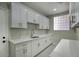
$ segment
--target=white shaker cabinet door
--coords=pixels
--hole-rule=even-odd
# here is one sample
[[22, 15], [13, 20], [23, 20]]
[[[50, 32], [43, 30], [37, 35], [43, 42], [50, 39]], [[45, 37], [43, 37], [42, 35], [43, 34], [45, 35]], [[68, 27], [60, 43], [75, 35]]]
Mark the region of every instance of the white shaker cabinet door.
[[18, 23], [19, 23], [20, 18], [19, 14], [20, 15], [19, 11], [21, 11], [19, 9], [21, 8], [17, 7], [19, 6], [14, 3], [12, 3], [11, 8], [11, 16], [12, 18], [11, 23], [11, 27], [17, 27], [15, 28], [19, 27]]
[[44, 26], [44, 29], [48, 29], [46, 28], [47, 26], [46, 19], [45, 17], [43, 22]]
[[47, 47], [50, 43], [49, 38], [45, 39], [47, 40]]
[[34, 17], [36, 25], [37, 23], [38, 25], [40, 20], [39, 17], [40, 17], [39, 13], [35, 12], [35, 17]]
[[44, 39], [45, 47], [47, 47], [50, 43], [49, 38], [48, 37]]
[[30, 9], [28, 9], [28, 22], [30, 23], [34, 23], [34, 15], [32, 10]]
[[27, 20], [26, 22], [27, 19], [27, 15], [25, 14], [27, 14], [25, 10], [23, 5], [19, 3], [14, 3], [14, 1], [11, 5], [11, 14], [12, 18], [11, 23], [11, 27], [16, 28], [27, 28]]
[[27, 44], [24, 49], [25, 49], [25, 57], [31, 57], [32, 55], [32, 47], [31, 49], [32, 45], [31, 42], [27, 42]]
[[44, 45], [45, 43], [44, 47], [47, 47], [47, 39], [45, 39], [47, 38], [43, 39], [44, 41]]
[[40, 52], [45, 48], [44, 39], [39, 39], [38, 48], [39, 48], [39, 52]]
[[19, 57], [31, 57], [32, 55], [31, 49], [32, 51], [31, 46], [31, 42], [25, 42], [27, 43], [20, 44], [16, 46], [16, 56]]
[[41, 16], [40, 14], [40, 18], [38, 19], [40, 19], [39, 24], [39, 29], [43, 29], [44, 27], [44, 23], [43, 25], [44, 21], [42, 14]]
[[33, 42], [32, 40], [32, 56], [35, 56], [38, 52], [38, 40], [34, 40]]
[[49, 29], [49, 19], [47, 19], [47, 29]]
[[49, 37], [47, 39], [47, 45], [50, 45], [52, 43], [52, 39], [53, 38]]
[[16, 52], [16, 57], [25, 57], [25, 51], [24, 47], [18, 47], [17, 49], [16, 47], [16, 51], [15, 54]]
[[45, 22], [46, 29], [49, 29], [49, 19], [47, 18], [46, 17]]
[[76, 18], [76, 22], [79, 22], [79, 2], [76, 2], [75, 5], [75, 9], [76, 7], [75, 12]]
[[39, 24], [39, 19], [38, 21], [39, 14], [33, 10], [29, 8], [28, 11], [28, 22], [36, 24]]
[[21, 9], [20, 14], [21, 12], [20, 19], [20, 23], [22, 23], [22, 28], [27, 28], [27, 21], [28, 17], [27, 19], [28, 15], [27, 11], [28, 13], [27, 9], [22, 6], [21, 5]]

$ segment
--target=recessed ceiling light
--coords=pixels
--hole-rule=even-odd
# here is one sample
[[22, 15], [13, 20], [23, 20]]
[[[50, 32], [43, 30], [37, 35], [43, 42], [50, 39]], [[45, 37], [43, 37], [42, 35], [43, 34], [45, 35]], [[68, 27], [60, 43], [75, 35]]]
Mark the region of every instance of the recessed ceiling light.
[[52, 10], [55, 11], [56, 11], [56, 7], [55, 9]]

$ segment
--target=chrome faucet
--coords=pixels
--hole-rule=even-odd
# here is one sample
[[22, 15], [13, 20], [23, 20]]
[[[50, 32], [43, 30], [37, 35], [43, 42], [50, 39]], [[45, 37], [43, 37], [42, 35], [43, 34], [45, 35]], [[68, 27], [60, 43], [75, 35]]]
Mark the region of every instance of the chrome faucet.
[[33, 37], [34, 31], [34, 29], [32, 29], [31, 32], [31, 37]]

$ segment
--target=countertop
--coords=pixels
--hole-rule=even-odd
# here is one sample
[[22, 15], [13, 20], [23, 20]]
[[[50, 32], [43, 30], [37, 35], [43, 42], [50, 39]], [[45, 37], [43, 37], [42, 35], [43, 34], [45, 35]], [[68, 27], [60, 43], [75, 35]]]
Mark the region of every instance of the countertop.
[[33, 38], [29, 37], [25, 39], [11, 39], [8, 41], [14, 44], [17, 44], [30, 41], [38, 39], [47, 38], [45, 37], [49, 37], [53, 34], [47, 34], [45, 35], [39, 35], [39, 38]]

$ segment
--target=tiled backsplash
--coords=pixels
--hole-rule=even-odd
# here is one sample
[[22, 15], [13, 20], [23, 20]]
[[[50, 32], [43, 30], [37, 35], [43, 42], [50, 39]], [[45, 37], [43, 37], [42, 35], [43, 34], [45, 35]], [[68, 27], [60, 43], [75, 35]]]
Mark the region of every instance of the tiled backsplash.
[[79, 40], [79, 28], [76, 28], [76, 30], [77, 40]]
[[33, 32], [34, 30], [33, 35], [42, 35], [47, 34], [46, 31], [47, 30], [42, 30], [36, 29], [34, 24], [29, 24], [27, 29], [18, 29], [20, 28], [16, 29], [18, 28], [14, 29], [12, 28], [10, 29], [11, 39], [23, 39], [30, 38], [32, 33], [32, 30]]

